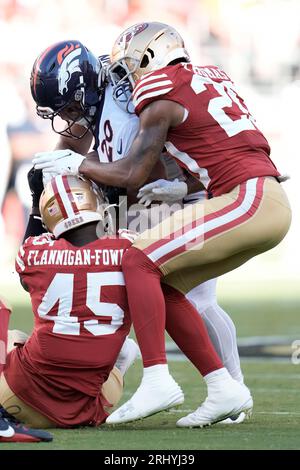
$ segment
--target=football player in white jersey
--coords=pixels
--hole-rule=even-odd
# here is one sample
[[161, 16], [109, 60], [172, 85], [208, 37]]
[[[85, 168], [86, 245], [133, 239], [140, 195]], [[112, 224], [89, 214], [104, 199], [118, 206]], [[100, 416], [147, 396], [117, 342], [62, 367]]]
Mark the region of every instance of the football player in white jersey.
[[[139, 119], [133, 112], [128, 112], [128, 90], [124, 87], [113, 86], [114, 78], [111, 74], [111, 82], [107, 82], [104, 72], [109, 60], [107, 56], [100, 56], [101, 69], [93, 59], [92, 54], [88, 52], [87, 57], [81, 57], [78, 53], [80, 43], [76, 41], [67, 41], [49, 48], [39, 56], [34, 65], [31, 80], [32, 95], [37, 105], [37, 112], [41, 117], [51, 119], [53, 130], [61, 134], [55, 152], [63, 157], [68, 153], [73, 153], [75, 163], [80, 154], [87, 155], [93, 143], [94, 152], [89, 154], [89, 158], [97, 158], [103, 163], [108, 163], [125, 157], [138, 131]], [[212, 279], [198, 286], [188, 293], [187, 297], [194, 305], [203, 318], [215, 348], [232, 377], [243, 384], [237, 345], [235, 326], [230, 318], [218, 304], [216, 298], [216, 280]], [[178, 178], [182, 181], [168, 181], [162, 178], [141, 188], [139, 195], [141, 202], [148, 206], [154, 199], [169, 202], [181, 200], [186, 197], [186, 202], [192, 202], [205, 197], [204, 190], [187, 196], [188, 189], [181, 171], [173, 162], [166, 165], [167, 177]], [[60, 117], [67, 121], [69, 126], [59, 129], [54, 122]], [[78, 81], [78, 66], [89, 78]], [[243, 421], [244, 413], [235, 421], [228, 420], [229, 423]], [[63, 82], [67, 70], [67, 81]], [[66, 60], [69, 68], [63, 66]]]

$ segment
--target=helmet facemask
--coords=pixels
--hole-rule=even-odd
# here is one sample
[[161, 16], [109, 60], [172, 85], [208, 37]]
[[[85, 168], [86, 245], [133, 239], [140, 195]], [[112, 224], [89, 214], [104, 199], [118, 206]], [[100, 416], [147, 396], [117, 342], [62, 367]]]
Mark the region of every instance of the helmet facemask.
[[130, 69], [125, 58], [115, 62], [108, 67], [107, 72], [108, 78], [113, 87], [113, 98], [116, 104], [124, 111], [130, 114], [134, 114], [134, 109], [132, 103], [132, 93], [135, 83], [133, 77], [134, 72], [138, 66], [138, 61], [132, 64], [133, 60], [129, 62], [134, 66]]
[[[44, 119], [50, 119], [51, 121], [52, 130], [58, 134], [66, 137], [70, 137], [74, 139], [81, 139], [92, 129], [97, 111], [97, 105], [87, 106], [84, 105], [85, 90], [83, 89], [75, 92], [74, 100], [71, 97], [70, 101], [65, 104], [55, 111], [51, 108], [36, 106], [36, 109], [38, 116]], [[75, 124], [79, 125], [85, 128], [79, 135], [72, 132], [72, 129]]]

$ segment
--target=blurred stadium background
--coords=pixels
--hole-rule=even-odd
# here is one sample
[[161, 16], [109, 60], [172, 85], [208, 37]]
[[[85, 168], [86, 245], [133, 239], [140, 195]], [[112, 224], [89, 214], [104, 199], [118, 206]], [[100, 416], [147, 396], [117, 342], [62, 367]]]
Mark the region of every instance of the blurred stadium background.
[[[255, 259], [219, 280], [219, 301], [231, 315], [236, 324], [242, 353], [247, 356], [271, 356], [283, 358], [287, 367], [279, 366], [286, 392], [296, 386], [300, 376], [300, 354], [293, 348], [294, 340], [300, 339], [300, 257], [298, 248], [300, 227], [300, 199], [298, 194], [300, 167], [299, 149], [300, 129], [299, 111], [300, 107], [300, 0], [75, 0], [0, 0], [0, 154], [0, 202], [2, 209], [0, 216], [0, 294], [5, 296], [16, 310], [10, 325], [30, 331], [32, 323], [28, 297], [23, 293], [14, 270], [14, 258], [24, 232], [31, 202], [26, 176], [34, 153], [53, 148], [57, 139], [48, 122], [37, 117], [30, 93], [29, 80], [32, 65], [37, 55], [50, 44], [63, 39], [79, 39], [96, 54], [108, 53], [116, 37], [125, 27], [140, 21], [155, 20], [170, 23], [182, 34], [191, 53], [193, 62], [202, 65], [213, 64], [221, 66], [235, 81], [250, 110], [257, 119], [258, 125], [270, 141], [273, 160], [281, 172], [290, 174], [291, 178], [285, 185], [293, 210], [293, 222], [289, 233], [279, 247]], [[300, 416], [300, 402], [291, 402], [291, 412]], [[259, 362], [252, 375], [266, 374]], [[278, 367], [269, 362], [265, 370]], [[294, 365], [291, 359], [294, 350]]]

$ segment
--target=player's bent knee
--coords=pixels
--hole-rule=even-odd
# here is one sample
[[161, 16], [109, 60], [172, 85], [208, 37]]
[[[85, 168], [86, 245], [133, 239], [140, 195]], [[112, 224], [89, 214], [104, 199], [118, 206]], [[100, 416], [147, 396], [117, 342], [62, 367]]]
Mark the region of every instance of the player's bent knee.
[[10, 414], [14, 416], [23, 423], [28, 426], [34, 428], [51, 428], [56, 427], [56, 424], [48, 419], [48, 418], [32, 408], [16, 396], [9, 386], [3, 373], [0, 378], [0, 403]]
[[120, 371], [115, 367], [114, 367], [109, 376], [107, 380], [102, 387], [102, 393], [104, 397], [113, 407], [117, 405], [122, 396], [123, 392], [123, 377]]
[[124, 271], [124, 269], [127, 271], [133, 270], [136, 268], [137, 258], [137, 257], [140, 252], [135, 248], [129, 248], [124, 254], [122, 260], [122, 267]]

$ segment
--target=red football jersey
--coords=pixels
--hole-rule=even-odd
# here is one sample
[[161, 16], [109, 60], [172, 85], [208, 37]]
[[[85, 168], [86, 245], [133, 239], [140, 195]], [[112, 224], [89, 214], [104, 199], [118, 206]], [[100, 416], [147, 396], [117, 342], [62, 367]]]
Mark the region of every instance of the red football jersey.
[[268, 142], [256, 125], [254, 120], [243, 100], [238, 94], [234, 84], [225, 72], [214, 66], [197, 67], [187, 63], [182, 63], [174, 66], [168, 66], [154, 72], [144, 75], [136, 85], [133, 92], [133, 101], [137, 115], [149, 104], [155, 100], [169, 100], [177, 102], [183, 106], [186, 110], [184, 122], [175, 128], [169, 130], [165, 146], [168, 152], [176, 159], [178, 164], [200, 179], [202, 183], [212, 195], [217, 196], [229, 191], [239, 184], [249, 179], [260, 176], [279, 176], [277, 169], [269, 157], [270, 149]]
[[130, 329], [130, 319], [125, 284], [121, 268], [122, 255], [131, 243], [126, 239], [106, 238], [100, 239], [81, 247], [77, 247], [63, 239], [55, 240], [49, 233], [41, 236], [28, 238], [20, 249], [16, 261], [16, 269], [29, 289], [35, 321], [33, 333], [24, 346], [13, 351], [9, 357], [5, 374], [12, 389], [19, 397], [60, 425], [67, 426], [79, 424], [97, 424], [105, 419], [100, 390], [114, 365], [124, 340]]

